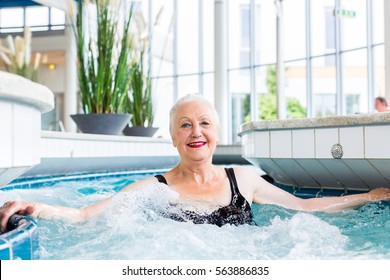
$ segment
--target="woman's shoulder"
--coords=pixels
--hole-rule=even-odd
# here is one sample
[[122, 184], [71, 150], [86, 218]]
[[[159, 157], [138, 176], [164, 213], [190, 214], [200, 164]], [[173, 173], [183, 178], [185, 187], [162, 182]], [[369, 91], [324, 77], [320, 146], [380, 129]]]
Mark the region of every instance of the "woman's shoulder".
[[233, 169], [236, 176], [259, 176], [261, 175], [259, 170], [252, 166], [248, 166], [244, 165], [246, 166], [234, 166]]
[[133, 183], [132, 183], [124, 188], [123, 187], [123, 191], [128, 191], [137, 188], [145, 187], [154, 183], [158, 182], [157, 178], [153, 176], [137, 181]]
[[261, 170], [255, 167], [249, 166], [236, 166], [238, 167], [234, 167], [234, 170], [236, 178], [238, 182], [239, 187], [244, 190], [244, 189], [251, 192], [254, 192], [257, 187], [264, 182], [264, 181], [261, 176], [263, 173]]

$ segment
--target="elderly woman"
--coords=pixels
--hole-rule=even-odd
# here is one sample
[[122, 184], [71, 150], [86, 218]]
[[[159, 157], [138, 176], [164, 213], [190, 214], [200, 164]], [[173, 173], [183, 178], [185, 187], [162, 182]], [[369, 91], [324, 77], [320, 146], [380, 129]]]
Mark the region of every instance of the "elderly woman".
[[[181, 159], [178, 165], [164, 174], [138, 181], [124, 188], [120, 192], [127, 192], [137, 188], [145, 188], [158, 181], [178, 193], [179, 201], [171, 201], [181, 210], [174, 213], [161, 213], [163, 215], [179, 221], [191, 221], [195, 223], [207, 223], [219, 225], [252, 223], [251, 203], [266, 204], [275, 204], [287, 208], [300, 211], [321, 211], [332, 212], [357, 207], [369, 202], [384, 200], [390, 200], [390, 189], [384, 188], [377, 188], [367, 193], [336, 197], [301, 199], [267, 182], [250, 168], [244, 167], [225, 168], [212, 164], [212, 158], [218, 142], [219, 124], [217, 112], [209, 102], [197, 95], [187, 95], [178, 101], [170, 111], [170, 131], [173, 145], [178, 149]], [[83, 221], [97, 216], [103, 212], [113, 199], [109, 198], [96, 204], [79, 209], [68, 208], [59, 206], [52, 206], [40, 203], [14, 201], [5, 203], [0, 210], [1, 232], [5, 231], [9, 217], [15, 213], [41, 218], [65, 218], [75, 221]], [[185, 205], [193, 205], [190, 210]]]

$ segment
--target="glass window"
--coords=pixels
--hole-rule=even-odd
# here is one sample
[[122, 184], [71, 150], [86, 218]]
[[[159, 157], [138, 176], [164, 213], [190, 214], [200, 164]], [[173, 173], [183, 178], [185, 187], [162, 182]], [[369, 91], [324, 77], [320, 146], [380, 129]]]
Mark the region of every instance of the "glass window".
[[203, 10], [202, 14], [203, 20], [203, 28], [202, 32], [203, 40], [203, 67], [205, 72], [210, 72], [214, 71], [214, 1], [203, 1]]
[[332, 116], [336, 115], [336, 70], [335, 66], [325, 66], [325, 57], [319, 57], [312, 59], [312, 67], [313, 71], [312, 76], [313, 76], [312, 85], [313, 90], [312, 95], [314, 111], [313, 114], [315, 117], [328, 116]]
[[232, 114], [232, 143], [235, 144], [240, 143], [241, 139], [238, 135], [239, 130], [241, 125], [242, 124], [249, 121], [248, 116], [249, 116], [250, 108], [250, 94], [233, 94], [232, 99], [232, 106], [231, 110]]
[[240, 5], [240, 30], [239, 35], [240, 39], [239, 60], [239, 67], [242, 68], [250, 66], [251, 62], [250, 61], [250, 51], [251, 35], [251, 31], [250, 24], [251, 20], [250, 15], [251, 17], [250, 6], [246, 4], [244, 5]]
[[335, 5], [335, 0], [324, 0], [322, 1], [311, 1], [311, 17], [310, 15], [311, 23], [311, 37], [312, 55], [315, 56], [322, 55], [326, 53], [333, 53], [335, 50], [335, 17], [333, 16], [333, 12]]
[[[53, 8], [50, 8], [51, 17], [50, 15], [51, 25], [60, 25], [64, 26], [61, 28], [64, 28], [65, 22], [65, 13], [61, 10], [51, 7]], [[52, 27], [52, 29], [57, 29], [56, 27]]]
[[350, 115], [360, 113], [361, 111], [360, 109], [361, 105], [360, 98], [361, 98], [360, 94], [356, 94], [346, 93], [345, 96], [346, 111], [346, 115]]
[[353, 1], [343, 1], [343, 8], [346, 12], [355, 13], [355, 16], [347, 17], [339, 17], [341, 24], [341, 44], [342, 50], [357, 48], [367, 46], [367, 19], [366, 12], [367, 14], [366, 0], [355, 0]]
[[228, 45], [229, 57], [228, 61], [229, 63], [228, 67], [236, 69], [242, 67], [249, 67], [250, 57], [250, 9], [249, 11], [250, 4], [250, 0], [238, 1], [231, 0], [229, 2], [227, 19], [228, 23]]
[[267, 64], [271, 64], [276, 63], [276, 34], [276, 15], [274, 1], [255, 0], [256, 14], [255, 19], [255, 48], [256, 46], [255, 55], [255, 64], [258, 65]]
[[23, 31], [24, 24], [24, 20], [23, 9], [21, 8], [2, 8], [4, 9], [0, 9], [0, 27], [2, 32], [19, 32]]
[[373, 6], [372, 8], [373, 14], [372, 21], [373, 19], [373, 40], [374, 44], [381, 43], [385, 42], [384, 41], [384, 11], [383, 13], [384, 5], [384, 0], [374, 0], [376, 1], [371, 1], [371, 2]]
[[153, 95], [155, 107], [154, 127], [158, 127], [160, 128], [155, 136], [160, 136], [164, 138], [170, 139], [169, 126], [169, 109], [173, 106], [174, 102], [174, 78], [170, 77], [171, 78], [165, 78], [153, 79]]
[[367, 63], [367, 49], [352, 51], [343, 53], [342, 57], [343, 61], [342, 82], [344, 98], [343, 115], [345, 114], [349, 115], [363, 112], [367, 112], [368, 88]]
[[250, 76], [250, 70], [248, 69], [237, 69], [235, 70], [230, 70], [228, 75], [229, 85], [229, 91], [232, 93], [250, 93], [251, 91]]
[[[173, 76], [173, 34], [174, 18], [173, 5], [173, 1], [159, 0], [154, 0], [152, 7], [152, 20], [154, 21], [151, 39], [152, 40], [153, 68], [152, 72], [154, 77], [167, 76]], [[147, 10], [143, 10], [144, 16], [147, 14]]]
[[199, 75], [191, 75], [187, 76], [180, 76], [177, 78], [178, 82], [178, 97], [180, 98], [188, 94], [200, 93], [199, 92]]
[[247, 3], [246, 5], [240, 5], [240, 26], [241, 48], [250, 48], [250, 33], [251, 35], [250, 20], [251, 22], [250, 16], [251, 14], [250, 7]]
[[27, 7], [26, 10], [26, 21], [25, 25], [30, 26], [32, 31], [38, 31], [48, 30], [49, 20], [49, 8], [47, 7]]
[[30, 26], [31, 31], [48, 31], [49, 29], [54, 30], [61, 30], [65, 29], [65, 13], [61, 10], [55, 8], [51, 8], [43, 6], [34, 6], [32, 7], [8, 8], [4, 8], [0, 9], [0, 31], [9, 33], [14, 32], [22, 32], [24, 25]]
[[214, 103], [214, 74], [212, 73], [208, 74], [205, 74], [200, 77], [201, 78], [203, 79], [203, 87], [204, 91], [203, 92], [203, 96], [209, 100], [213, 105]]
[[184, 1], [177, 1], [178, 10], [176, 16], [177, 14], [177, 39], [178, 45], [177, 54], [178, 58], [177, 64], [178, 70], [178, 74], [198, 73], [199, 69], [199, 51], [198, 53], [199, 45], [199, 26], [198, 21], [199, 17], [198, 8], [198, 0], [188, 0]]
[[301, 118], [306, 117], [307, 100], [306, 87], [306, 61], [304, 60], [302, 61], [297, 61], [290, 63], [285, 63], [285, 85], [286, 107], [286, 118], [290, 119]]
[[248, 106], [244, 108], [243, 106], [245, 97], [248, 96], [250, 101], [250, 69], [237, 69], [229, 71], [228, 77], [229, 85], [229, 89], [231, 96], [231, 104], [232, 104], [230, 120], [231, 130], [232, 135], [229, 138], [232, 143], [236, 143], [242, 139], [237, 136], [237, 134], [240, 125], [246, 121], [250, 121], [250, 103], [248, 103]]
[[[374, 97], [383, 96], [384, 98], [385, 94], [385, 66], [384, 64], [385, 60], [384, 45], [380, 45], [373, 48], [374, 56]], [[370, 108], [370, 112], [374, 110], [374, 108]]]
[[306, 48], [305, 9], [305, 4], [306, 0], [295, 0], [293, 1], [283, 1], [284, 21], [284, 31], [285, 45], [284, 52], [285, 60], [293, 60], [306, 57]]
[[258, 100], [258, 104], [259, 112], [256, 120], [268, 120], [277, 118], [277, 114], [276, 109], [277, 109], [276, 88], [276, 65], [269, 65], [256, 68], [256, 92]]
[[325, 51], [330, 53], [335, 51], [336, 45], [336, 21], [333, 15], [334, 11], [333, 7], [324, 7], [325, 19]]

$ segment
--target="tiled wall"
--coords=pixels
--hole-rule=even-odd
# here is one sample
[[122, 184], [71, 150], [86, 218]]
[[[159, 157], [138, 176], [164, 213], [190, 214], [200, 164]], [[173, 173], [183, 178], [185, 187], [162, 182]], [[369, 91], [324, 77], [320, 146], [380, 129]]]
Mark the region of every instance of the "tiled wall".
[[40, 132], [41, 112], [35, 108], [21, 103], [16, 103], [0, 99], [0, 129], [1, 133], [0, 140], [0, 186], [5, 184], [10, 180], [27, 170], [32, 166], [38, 164], [40, 161], [40, 155], [39, 151], [40, 143]]
[[166, 156], [173, 155], [177, 155], [177, 150], [172, 146], [171, 140], [139, 137], [100, 135], [68, 133], [44, 131], [42, 131], [41, 148], [41, 158], [77, 158], [100, 157], [114, 157], [137, 156], [157, 156], [162, 155]]
[[[390, 125], [375, 125], [371, 126], [362, 126], [319, 128], [251, 131], [243, 135], [243, 145], [242, 152], [244, 157], [262, 169], [269, 175], [282, 184], [297, 186], [306, 186], [345, 189], [366, 190], [374, 187], [383, 186], [390, 187], [390, 144]], [[335, 159], [331, 151], [334, 144], [341, 144], [343, 153], [342, 159]]]
[[42, 131], [41, 138], [40, 149], [41, 163], [35, 166], [24, 174], [24, 176], [33, 176], [51, 174], [64, 174], [86, 172], [125, 170], [132, 170], [152, 168], [166, 168], [173, 167], [179, 160], [178, 153], [169, 139], [159, 139], [147, 137], [138, 137], [84, 134], [80, 133], [68, 133], [48, 131]]

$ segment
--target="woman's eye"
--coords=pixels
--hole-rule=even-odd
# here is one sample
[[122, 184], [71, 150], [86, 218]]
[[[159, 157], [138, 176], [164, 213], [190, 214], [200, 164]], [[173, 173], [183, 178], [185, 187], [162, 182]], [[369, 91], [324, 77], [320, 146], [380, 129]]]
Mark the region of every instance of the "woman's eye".
[[188, 123], [183, 123], [181, 126], [181, 128], [186, 128], [190, 127], [190, 124]]
[[203, 121], [202, 123], [201, 121], [201, 125], [206, 126], [210, 125], [211, 124], [207, 121]]

